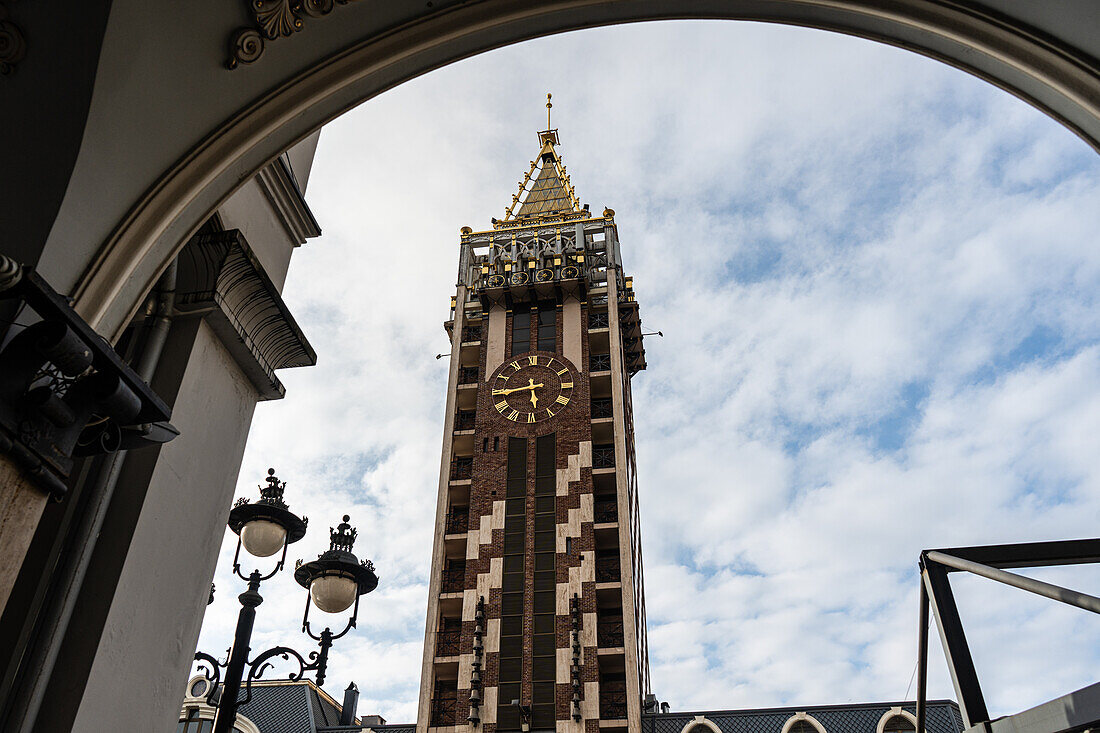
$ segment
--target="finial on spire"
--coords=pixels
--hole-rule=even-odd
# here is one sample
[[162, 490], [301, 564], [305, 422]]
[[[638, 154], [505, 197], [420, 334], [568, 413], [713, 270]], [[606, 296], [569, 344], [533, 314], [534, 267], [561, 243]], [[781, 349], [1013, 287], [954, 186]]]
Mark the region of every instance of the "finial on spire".
[[547, 112], [547, 125], [546, 129], [549, 130], [551, 129], [551, 111], [552, 105], [551, 100], [552, 96], [551, 93], [547, 93], [547, 100], [546, 104]]

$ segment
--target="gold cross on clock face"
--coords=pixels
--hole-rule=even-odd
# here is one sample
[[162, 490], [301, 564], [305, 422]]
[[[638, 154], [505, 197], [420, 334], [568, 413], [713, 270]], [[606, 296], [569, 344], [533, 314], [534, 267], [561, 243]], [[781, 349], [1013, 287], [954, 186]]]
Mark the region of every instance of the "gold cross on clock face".
[[550, 418], [561, 412], [569, 404], [574, 386], [574, 377], [568, 366], [548, 355], [530, 354], [517, 357], [503, 365], [491, 380], [492, 396], [495, 409], [506, 419], [519, 423], [536, 423]]

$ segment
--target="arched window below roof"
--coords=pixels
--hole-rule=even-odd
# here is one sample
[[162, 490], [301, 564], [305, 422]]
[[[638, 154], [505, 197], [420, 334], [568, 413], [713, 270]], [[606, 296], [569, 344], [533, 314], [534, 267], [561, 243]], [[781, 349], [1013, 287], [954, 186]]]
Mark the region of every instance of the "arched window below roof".
[[893, 707], [888, 710], [882, 715], [876, 728], [876, 733], [915, 733], [916, 729], [916, 718], [912, 713], [899, 707]]
[[883, 733], [912, 733], [916, 731], [915, 724], [907, 717], [900, 714], [895, 714], [885, 722], [882, 729]]
[[781, 733], [827, 733], [823, 726], [815, 717], [803, 712], [799, 712], [788, 719], [784, 725]]
[[682, 729], [680, 733], [722, 733], [719, 727], [712, 721], [701, 715], [696, 715], [693, 720], [687, 722]]

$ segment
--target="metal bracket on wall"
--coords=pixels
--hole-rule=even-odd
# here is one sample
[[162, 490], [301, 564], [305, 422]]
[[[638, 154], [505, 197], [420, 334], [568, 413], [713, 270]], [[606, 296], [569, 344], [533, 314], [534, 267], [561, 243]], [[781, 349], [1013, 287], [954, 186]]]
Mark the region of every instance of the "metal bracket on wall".
[[[14, 322], [7, 324], [7, 336], [0, 351], [0, 450], [19, 464], [37, 485], [58, 499], [64, 494], [74, 458], [168, 442], [179, 434], [168, 422], [170, 409], [120, 356], [35, 271], [0, 255], [0, 302]], [[28, 307], [38, 319], [27, 318]]]
[[1070, 733], [1096, 727], [1100, 722], [1100, 682], [1021, 712], [991, 721], [948, 578], [950, 572], [967, 572], [1095, 613], [1100, 613], [1100, 598], [1006, 571], [1012, 568], [1100, 563], [1100, 539], [1077, 540], [984, 546], [923, 551], [920, 557], [921, 576], [917, 684], [916, 729], [919, 733], [925, 730], [928, 644], [928, 612], [931, 607], [941, 639], [967, 733]]

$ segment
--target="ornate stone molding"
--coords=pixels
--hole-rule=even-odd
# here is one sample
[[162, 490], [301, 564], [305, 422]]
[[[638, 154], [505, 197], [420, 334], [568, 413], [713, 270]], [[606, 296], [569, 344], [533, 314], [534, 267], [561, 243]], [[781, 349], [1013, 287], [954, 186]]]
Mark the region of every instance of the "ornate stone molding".
[[8, 76], [15, 70], [16, 64], [24, 58], [26, 49], [26, 44], [20, 28], [11, 21], [9, 11], [5, 4], [0, 1], [0, 75]]
[[242, 233], [234, 230], [196, 235], [180, 253], [176, 306], [180, 312], [205, 315], [210, 326], [256, 389], [260, 400], [281, 399], [286, 390], [275, 374], [276, 369], [315, 365], [316, 355]]
[[230, 38], [229, 46], [230, 56], [226, 67], [231, 70], [236, 68], [242, 63], [253, 63], [262, 55], [266, 42], [293, 35], [304, 28], [303, 18], [307, 16], [317, 18], [325, 16], [332, 12], [337, 5], [344, 5], [357, 0], [248, 0], [248, 5], [254, 21], [254, 25], [237, 29]]

